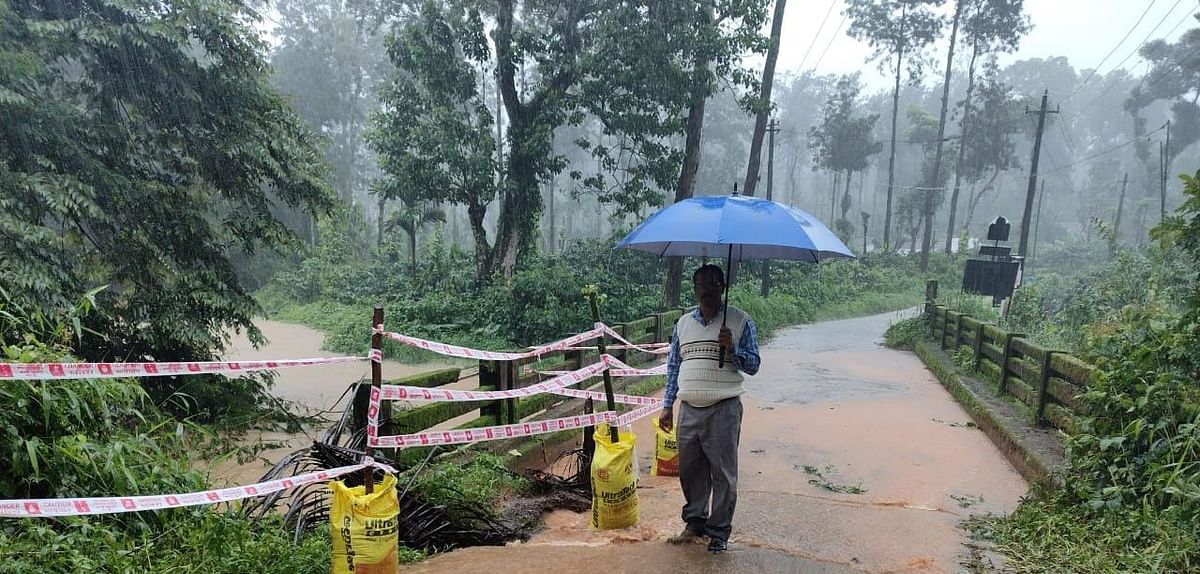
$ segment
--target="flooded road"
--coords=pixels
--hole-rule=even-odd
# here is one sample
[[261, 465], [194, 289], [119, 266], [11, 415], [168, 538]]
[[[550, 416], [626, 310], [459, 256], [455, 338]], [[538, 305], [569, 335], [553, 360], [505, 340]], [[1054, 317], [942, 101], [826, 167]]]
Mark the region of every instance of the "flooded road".
[[[302, 413], [330, 412], [325, 417], [336, 421], [350, 396], [342, 397], [349, 386], [359, 380], [370, 378], [370, 364], [365, 360], [360, 362], [340, 363], [277, 370], [271, 394], [293, 404], [295, 410]], [[255, 350], [244, 333], [235, 336], [226, 352], [226, 359], [238, 361], [342, 356], [321, 348], [324, 340], [323, 334], [306, 326], [259, 319], [256, 324], [269, 342], [261, 348]], [[305, 433], [262, 432], [253, 431], [240, 441], [243, 445], [266, 444], [274, 446], [262, 451], [256, 460], [242, 464], [231, 458], [210, 468], [214, 484], [220, 486], [254, 483], [281, 458], [313, 442], [323, 429], [310, 429]], [[410, 365], [388, 360], [383, 362], [384, 381], [448, 366], [443, 364]], [[478, 383], [472, 380], [448, 387], [468, 386], [474, 388]], [[369, 336], [364, 336], [364, 354], [369, 344]]]
[[[272, 395], [314, 411], [331, 410], [350, 384], [362, 379], [370, 379], [370, 364], [365, 360], [360, 362], [340, 363], [277, 370], [274, 385], [270, 391]], [[255, 350], [244, 333], [234, 337], [226, 353], [226, 359], [239, 361], [294, 358], [332, 357], [344, 355], [321, 349], [325, 334], [305, 326], [260, 319], [255, 323], [269, 342], [261, 348]], [[438, 364], [413, 365], [387, 360], [383, 362], [383, 376], [385, 381], [447, 366]], [[363, 355], [367, 352], [370, 342], [369, 333], [365, 333], [363, 339]]]
[[641, 525], [627, 530], [597, 532], [587, 529], [588, 515], [561, 511], [546, 516], [546, 529], [527, 542], [496, 548], [475, 548], [449, 553], [407, 568], [406, 572], [522, 572], [567, 569], [584, 572], [957, 572], [964, 557], [966, 536], [958, 524], [970, 514], [1012, 511], [1028, 486], [982, 433], [966, 423], [970, 419], [913, 354], [884, 349], [879, 342], [888, 324], [901, 316], [894, 314], [817, 324], [782, 331], [762, 349], [763, 365], [757, 377], [748, 378], [741, 446], [739, 498], [730, 553], [710, 557], [701, 544], [675, 548], [664, 541], [680, 530], [679, 511], [682, 501], [677, 479], [648, 476], [654, 437], [647, 418], [634, 427], [639, 438]]

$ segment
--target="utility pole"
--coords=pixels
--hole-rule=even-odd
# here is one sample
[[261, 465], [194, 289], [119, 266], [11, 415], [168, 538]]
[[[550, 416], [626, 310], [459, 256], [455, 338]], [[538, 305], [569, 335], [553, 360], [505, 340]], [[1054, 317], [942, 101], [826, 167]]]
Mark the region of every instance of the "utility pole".
[[1046, 180], [1042, 179], [1040, 189], [1038, 195], [1036, 217], [1033, 243], [1031, 251], [1030, 260], [1031, 267], [1036, 253], [1036, 249], [1038, 245], [1038, 241], [1040, 226], [1040, 216], [1042, 205], [1044, 198]]
[[870, 216], [868, 212], [864, 211], [860, 211], [860, 215], [862, 219], [863, 238], [863, 242], [862, 253], [864, 256], [867, 252], [868, 236], [868, 224]]
[[[766, 199], [771, 202], [773, 196], [773, 169], [775, 146], [775, 134], [780, 131], [778, 120], [772, 117], [769, 122], [766, 130], [769, 135], [768, 148], [767, 178]], [[770, 263], [765, 259], [762, 264], [762, 277], [760, 293], [763, 298], [769, 296], [771, 284]]]
[[1124, 201], [1128, 182], [1128, 172], [1126, 171], [1123, 177], [1114, 224], [1112, 232], [1112, 237], [1110, 241], [1110, 255], [1114, 255], [1118, 244], [1119, 244], [1120, 230]]
[[[1031, 112], [1039, 114], [1034, 147], [1032, 153], [1029, 181], [1022, 219], [1020, 239], [1018, 250], [1018, 255], [1025, 256], [1027, 252], [1031, 219], [1033, 215], [1033, 203], [1037, 188], [1037, 173], [1040, 156], [1040, 149], [1045, 125], [1046, 113], [1058, 113], [1058, 109], [1052, 110], [1048, 109], [1048, 89], [1042, 95], [1040, 109]], [[1030, 114], [1031, 110], [1026, 109], [1026, 114]]]
[[767, 131], [769, 136], [768, 147], [767, 184], [766, 199], [770, 201], [773, 197], [773, 161], [775, 149], [775, 134], [780, 131], [778, 120], [774, 118], [770, 118], [766, 132]]
[[1169, 167], [1168, 168], [1170, 149], [1170, 133], [1171, 123], [1169, 119], [1166, 123], [1166, 138], [1165, 145], [1160, 142], [1160, 176], [1161, 180], [1160, 189], [1160, 223], [1165, 220], [1166, 208], [1166, 191]]

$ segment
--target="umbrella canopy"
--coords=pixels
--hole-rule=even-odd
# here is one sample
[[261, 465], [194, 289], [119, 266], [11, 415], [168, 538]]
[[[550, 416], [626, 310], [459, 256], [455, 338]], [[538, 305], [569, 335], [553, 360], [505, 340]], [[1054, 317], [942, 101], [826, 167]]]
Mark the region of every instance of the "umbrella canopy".
[[764, 199], [737, 195], [690, 198], [670, 205], [649, 217], [622, 240], [616, 247], [646, 251], [662, 256], [692, 256], [729, 258], [734, 261], [772, 259], [818, 262], [835, 258], [851, 258], [856, 257], [841, 240], [815, 217], [804, 211]]

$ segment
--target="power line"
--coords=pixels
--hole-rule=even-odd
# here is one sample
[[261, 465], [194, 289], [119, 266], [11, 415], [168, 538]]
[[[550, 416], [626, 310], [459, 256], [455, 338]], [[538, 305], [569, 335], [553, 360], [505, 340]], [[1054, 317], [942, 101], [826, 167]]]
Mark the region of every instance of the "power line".
[[[1188, 13], [1170, 30], [1164, 35], [1164, 38], [1170, 37], [1182, 24], [1186, 22], [1194, 16], [1194, 13]], [[1200, 4], [1200, 2], [1197, 3]]]
[[[1171, 7], [1171, 8], [1138, 46], [1109, 72], [1110, 74], [1120, 68], [1126, 61], [1140, 50], [1150, 39], [1153, 34], [1180, 4], [1183, 0], [1177, 0], [1176, 4]], [[1077, 117], [1097, 103], [1105, 94], [1106, 90], [1102, 90], [1096, 96], [1080, 107], [1078, 111], [1071, 114], [1072, 119]], [[1193, 15], [1189, 13], [1169, 32], [1165, 35], [1167, 36]], [[1197, 52], [1194, 51], [1183, 59], [1186, 59]], [[1145, 85], [1145, 75], [1142, 79], [1142, 84]], [[1077, 89], [1082, 87], [1079, 85]]]
[[[1134, 54], [1138, 53], [1142, 46], [1146, 46], [1146, 42], [1150, 41], [1150, 37], [1154, 35], [1154, 31], [1158, 30], [1159, 26], [1162, 26], [1166, 19], [1170, 17], [1172, 12], [1173, 14], [1176, 8], [1182, 4], [1183, 0], [1176, 0], [1175, 4], [1171, 6], [1170, 10], [1166, 11], [1162, 19], [1159, 19], [1157, 24], [1150, 30], [1150, 34], [1147, 34], [1145, 38], [1138, 45], [1135, 49], [1127, 55], [1110, 70], [1109, 71], [1110, 74], [1118, 70], [1129, 58], [1133, 58]], [[1078, 112], [1071, 113], [1069, 118], [1076, 118], [1087, 110], [1092, 108], [1104, 95], [1106, 90], [1100, 90], [1098, 94], [1087, 101], [1084, 105], [1079, 108]], [[1188, 13], [1179, 22], [1175, 24], [1174, 28], [1171, 28], [1171, 31], [1166, 32], [1166, 36], [1170, 36], [1172, 32], [1173, 32], [1183, 24], [1188, 18], [1192, 17], [1192, 13]], [[1084, 84], [1080, 83], [1075, 85], [1075, 90], [1069, 93], [1071, 95], [1064, 98], [1063, 102], [1065, 102], [1078, 93], [1083, 87], [1084, 89]], [[1097, 66], [1095, 71], [1093, 69], [1091, 74], [1088, 74], [1088, 78], [1090, 78], [1099, 71], [1099, 66]], [[1142, 76], [1141, 82], [1145, 85], [1146, 78]], [[1121, 78], [1114, 78], [1114, 81]], [[1141, 22], [1140, 17], [1137, 22]], [[1145, 13], [1142, 13], [1142, 16], [1145, 16]], [[1108, 59], [1108, 56], [1105, 56], [1105, 59]], [[1136, 28], [1136, 25], [1133, 26]]]
[[1135, 54], [1146, 44], [1161, 25], [1167, 20], [1177, 7], [1181, 4], [1183, 0], [1176, 0], [1176, 2], [1152, 29], [1137, 47], [1109, 72], [1114, 71], [1119, 68], [1131, 57]]
[[1148, 87], [1153, 86], [1172, 74], [1177, 69], [1181, 69], [1184, 62], [1196, 55], [1200, 52], [1200, 44], [1197, 47], [1166, 69], [1159, 73], [1158, 77], [1146, 84], [1146, 77], [1150, 76], [1148, 74], [1142, 78], [1143, 87]]
[[838, 37], [841, 31], [845, 25], [848, 19], [848, 15], [843, 17], [837, 29], [828, 42], [810, 71], [811, 73], [806, 76], [800, 87], [801, 93], [805, 89], [813, 76], [833, 43]]
[[1133, 25], [1102, 60], [1094, 67], [1086, 78], [1075, 86], [1076, 87], [1060, 104], [1068, 100], [1076, 94], [1098, 71], [1103, 65], [1129, 37], [1140, 24], [1158, 0], [1151, 0], [1144, 11]]
[[832, 0], [812, 40], [806, 50], [802, 59], [796, 69], [803, 69], [813, 47], [816, 43], [827, 22], [827, 21], [838, 1], [839, 0]]
[[1166, 129], [1166, 123], [1161, 127], [1134, 138], [1089, 155], [1069, 164], [1041, 172], [1041, 175], [1049, 175], [1067, 170], [1089, 161], [1109, 154], [1134, 144], [1144, 139], [1149, 140], [1152, 135]]

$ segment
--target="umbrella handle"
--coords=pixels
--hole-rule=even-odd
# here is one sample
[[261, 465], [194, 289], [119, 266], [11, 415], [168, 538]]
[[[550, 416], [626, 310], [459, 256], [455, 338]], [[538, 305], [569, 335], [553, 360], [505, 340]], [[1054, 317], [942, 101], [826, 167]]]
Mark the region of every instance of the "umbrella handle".
[[[729, 294], [732, 270], [732, 257], [733, 245], [730, 243], [729, 248], [727, 261], [724, 299], [722, 311], [722, 331], [725, 328], [727, 315]], [[723, 370], [725, 362], [725, 348], [719, 345], [719, 368]]]

